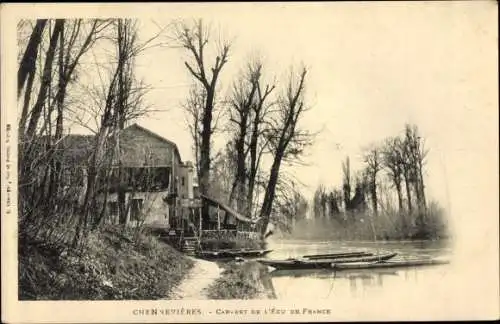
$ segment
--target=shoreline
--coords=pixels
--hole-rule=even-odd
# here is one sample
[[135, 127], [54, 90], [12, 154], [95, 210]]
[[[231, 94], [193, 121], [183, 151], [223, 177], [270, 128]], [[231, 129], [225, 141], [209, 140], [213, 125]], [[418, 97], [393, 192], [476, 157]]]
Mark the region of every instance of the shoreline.
[[223, 270], [216, 262], [212, 262], [191, 257], [188, 257], [194, 264], [187, 275], [183, 279], [173, 290], [168, 299], [173, 300], [177, 299], [202, 300], [208, 299], [207, 290], [222, 274]]
[[237, 262], [219, 263], [224, 270], [219, 278], [210, 285], [207, 290], [207, 295], [209, 299], [220, 300], [243, 299], [249, 300], [250, 299], [277, 299], [276, 294], [267, 267], [256, 261], [250, 260], [242, 262]]

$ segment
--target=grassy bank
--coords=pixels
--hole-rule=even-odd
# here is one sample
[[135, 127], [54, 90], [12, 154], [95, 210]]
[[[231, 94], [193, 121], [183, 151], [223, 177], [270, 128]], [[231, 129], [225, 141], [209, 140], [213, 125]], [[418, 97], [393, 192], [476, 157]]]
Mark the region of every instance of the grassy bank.
[[177, 285], [189, 271], [193, 263], [172, 247], [160, 241], [153, 236], [118, 227], [109, 227], [89, 234], [85, 247], [78, 254], [68, 252], [63, 246], [47, 245], [42, 242], [20, 242], [19, 251], [19, 300], [139, 300], [168, 298], [171, 289]]
[[222, 274], [207, 290], [207, 296], [211, 299], [222, 299], [226, 300], [233, 299], [274, 299], [276, 298], [272, 284], [271, 279], [265, 266], [255, 261], [247, 261], [242, 263], [232, 262], [219, 264], [225, 269]]

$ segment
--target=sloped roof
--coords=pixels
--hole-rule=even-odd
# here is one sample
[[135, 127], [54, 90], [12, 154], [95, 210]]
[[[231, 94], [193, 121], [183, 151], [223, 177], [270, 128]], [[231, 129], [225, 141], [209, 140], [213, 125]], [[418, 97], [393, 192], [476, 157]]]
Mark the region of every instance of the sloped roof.
[[69, 161], [78, 162], [83, 162], [87, 160], [91, 153], [95, 138], [93, 135], [88, 135], [72, 134], [64, 137], [61, 141], [60, 147], [61, 146], [63, 150], [62, 156], [65, 162], [71, 162]]
[[[44, 152], [49, 149], [53, 150], [53, 157], [65, 164], [72, 165], [81, 165], [86, 163], [91, 154], [93, 143], [95, 137], [92, 135], [69, 134], [56, 141], [54, 137], [45, 135], [36, 137], [32, 143], [32, 149]], [[50, 147], [46, 146], [50, 143]]]
[[242, 215], [230, 207], [223, 203], [213, 198], [211, 198], [202, 194], [201, 193], [201, 198], [213, 206], [217, 206], [221, 209], [225, 211], [227, 213], [233, 216], [240, 221], [247, 223], [252, 223], [252, 224], [256, 223], [259, 219], [252, 219]]
[[[180, 163], [182, 163], [182, 161], [177, 145], [173, 142], [155, 133], [148, 129], [141, 126], [136, 123], [135, 123], [121, 131], [121, 134], [124, 135], [131, 132], [137, 131], [142, 132], [155, 139], [173, 148], [174, 153], [177, 157]], [[129, 141], [127, 142], [133, 141], [133, 138], [122, 137], [123, 139], [121, 143], [126, 145], [128, 143], [123, 143]], [[155, 152], [151, 153], [155, 154]]]
[[[124, 165], [135, 166], [143, 166], [146, 164], [144, 153], [147, 145], [136, 142], [136, 132], [141, 132], [147, 136], [155, 139], [156, 143], [166, 144], [169, 149], [165, 150], [165, 145], [151, 145], [149, 153], [151, 161], [151, 165], [171, 165], [171, 154], [168, 152], [174, 152], [179, 162], [182, 163], [181, 157], [177, 146], [175, 143], [135, 123], [120, 131], [120, 139], [121, 157]], [[56, 144], [57, 153], [62, 159], [66, 163], [73, 165], [79, 165], [86, 164], [91, 154], [95, 144], [95, 135], [69, 134], [60, 139], [62, 140]], [[43, 144], [43, 137], [39, 140]]]

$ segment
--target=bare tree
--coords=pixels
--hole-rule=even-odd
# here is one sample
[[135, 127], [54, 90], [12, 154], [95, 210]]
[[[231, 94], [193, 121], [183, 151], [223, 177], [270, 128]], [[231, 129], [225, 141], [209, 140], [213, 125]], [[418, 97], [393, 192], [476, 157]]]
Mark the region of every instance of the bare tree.
[[337, 189], [333, 189], [328, 195], [328, 201], [330, 216], [331, 220], [337, 218], [340, 213], [339, 203], [340, 205], [342, 198], [341, 192]]
[[[53, 232], [53, 224], [61, 221], [71, 190], [59, 188], [63, 171], [62, 162], [64, 155], [61, 151], [62, 145], [64, 112], [68, 110], [65, 98], [67, 90], [81, 58], [99, 37], [106, 25], [104, 21], [92, 20], [85, 24], [82, 20], [56, 19], [52, 20], [38, 20], [31, 32], [30, 39], [22, 56], [18, 73], [18, 98], [22, 103], [19, 125], [19, 174], [20, 212], [20, 223], [23, 231], [29, 232], [35, 227], [34, 236], [44, 233], [50, 236]], [[40, 65], [41, 74], [36, 74], [36, 61]], [[48, 38], [48, 47], [44, 51], [44, 38]], [[21, 24], [19, 28], [27, 28], [26, 24]], [[24, 99], [20, 96], [24, 88]], [[86, 30], [83, 25], [91, 27]], [[23, 87], [27, 77], [27, 85]]]
[[326, 198], [327, 196], [325, 187], [323, 185], [319, 185], [314, 194], [313, 203], [314, 216], [316, 219], [321, 218], [325, 218], [326, 214]]
[[403, 170], [403, 166], [404, 160], [402, 149], [401, 151], [402, 146], [398, 137], [394, 137], [387, 139], [384, 145], [382, 153], [382, 161], [383, 165], [387, 170], [387, 172], [393, 184], [397, 194], [398, 200], [398, 205], [400, 213], [404, 212], [403, 211], [403, 196], [402, 192]]
[[193, 151], [195, 159], [196, 170], [196, 174], [199, 180], [200, 177], [200, 155], [202, 120], [202, 116], [204, 104], [206, 100], [206, 94], [203, 88], [195, 84], [190, 90], [189, 95], [187, 101], [182, 105], [187, 113], [186, 123], [188, 126], [193, 142]]
[[17, 94], [18, 99], [24, 87], [27, 77], [28, 79], [28, 85], [27, 92], [30, 93], [31, 91], [31, 84], [34, 76], [36, 67], [36, 61], [38, 54], [39, 45], [42, 39], [42, 35], [45, 27], [47, 23], [47, 19], [38, 19], [34, 28], [30, 36], [29, 41], [21, 60], [18, 71], [18, 85]]
[[423, 167], [425, 163], [425, 159], [428, 152], [425, 149], [423, 140], [419, 134], [417, 125], [406, 124], [405, 127], [405, 137], [404, 141], [406, 150], [407, 160], [411, 167], [412, 178], [418, 206], [420, 211], [425, 210], [426, 204], [423, 175]]
[[[305, 218], [309, 205], [307, 200], [300, 192], [297, 183], [285, 176], [282, 176], [278, 182], [277, 189], [276, 202], [273, 207], [273, 215], [274, 213], [273, 221], [276, 222], [278, 229], [287, 232], [291, 231], [296, 223], [297, 222]], [[273, 234], [271, 232], [267, 235]]]
[[267, 142], [264, 134], [266, 131], [266, 118], [268, 115], [270, 106], [266, 101], [273, 90], [274, 86], [266, 85], [264, 90], [262, 73], [263, 65], [261, 60], [257, 59], [250, 62], [247, 67], [239, 78], [234, 84], [229, 102], [230, 106], [229, 120], [234, 136], [234, 147], [236, 162], [235, 175], [229, 201], [232, 203], [236, 200], [237, 209], [245, 213], [251, 213], [256, 178], [260, 165], [260, 160], [267, 147]]
[[[119, 134], [124, 129], [126, 122], [139, 116], [147, 111], [143, 104], [143, 97], [148, 88], [135, 78], [135, 58], [145, 49], [150, 42], [138, 43], [137, 22], [131, 19], [118, 19], [113, 22], [115, 35], [112, 39], [116, 52], [116, 64], [113, 69], [106, 91], [98, 107], [103, 107], [99, 114], [100, 121], [95, 138], [94, 149], [91, 155], [88, 167], [86, 190], [83, 206], [83, 214], [78, 225], [73, 242], [74, 248], [78, 245], [82, 235], [86, 235], [90, 225], [89, 212], [97, 209], [97, 190], [103, 169], [108, 171], [104, 176], [109, 182], [109, 171], [113, 163], [117, 162], [117, 175], [120, 184], [124, 183], [125, 174], [121, 159], [121, 153], [125, 149], [120, 147]], [[119, 223], [125, 223], [128, 208], [125, 201], [125, 186], [119, 185], [117, 193], [118, 199]]]
[[229, 101], [229, 115], [230, 113], [229, 123], [233, 126], [234, 148], [236, 155], [236, 166], [234, 179], [228, 202], [232, 205], [236, 199], [237, 208], [241, 213], [245, 207], [245, 196], [247, 175], [246, 164], [247, 155], [249, 151], [245, 142], [249, 130], [251, 114], [251, 107], [255, 105], [258, 83], [260, 78], [262, 65], [259, 64], [255, 66], [249, 65], [246, 71], [244, 71], [233, 85], [231, 95]]
[[305, 67], [295, 76], [292, 70], [284, 91], [278, 99], [278, 110], [275, 118], [272, 124], [272, 128], [268, 134], [274, 155], [264, 198], [261, 209], [260, 215], [263, 219], [262, 223], [261, 234], [264, 235], [267, 229], [274, 199], [276, 194], [275, 190], [277, 185], [282, 162], [286, 161], [290, 161], [297, 158], [302, 154], [305, 147], [311, 144], [312, 139], [310, 133], [299, 129], [298, 123], [303, 114], [307, 109], [304, 96], [307, 71]]
[[[207, 194], [209, 187], [210, 176], [211, 150], [211, 139], [213, 132], [213, 117], [215, 105], [215, 99], [218, 82], [220, 74], [227, 62], [230, 49], [230, 44], [226, 42], [219, 46], [216, 56], [215, 61], [211, 67], [207, 67], [205, 55], [206, 46], [209, 43], [210, 33], [206, 25], [203, 24], [202, 20], [198, 20], [192, 27], [182, 22], [177, 28], [175, 36], [180, 46], [188, 52], [191, 57], [191, 62], [186, 61], [185, 65], [190, 74], [201, 84], [205, 91], [205, 101], [203, 111], [201, 117], [202, 124], [201, 132], [199, 176], [200, 193]], [[204, 205], [202, 213], [204, 222], [208, 223], [208, 206]]]
[[[26, 133], [22, 132], [21, 134], [25, 135], [28, 142], [31, 142], [37, 129], [38, 123], [42, 113], [42, 110], [45, 104], [51, 83], [52, 77], [53, 62], [58, 41], [59, 41], [59, 35], [62, 31], [64, 24], [64, 19], [57, 19], [54, 26], [50, 39], [50, 42], [45, 59], [41, 83], [36, 101], [31, 111], [31, 115]], [[21, 131], [25, 130], [22, 122], [20, 126]], [[23, 111], [22, 116], [26, 115]]]
[[254, 202], [256, 186], [262, 157], [269, 147], [270, 141], [268, 134], [271, 130], [269, 126], [268, 119], [272, 112], [271, 109], [273, 102], [269, 102], [270, 96], [275, 88], [275, 84], [269, 84], [263, 85], [262, 80], [258, 79], [256, 102], [251, 106], [252, 110], [251, 123], [251, 128], [248, 137], [249, 164], [247, 169], [248, 175], [247, 206], [247, 212], [253, 210], [252, 206]]
[[373, 147], [367, 151], [364, 155], [364, 161], [366, 165], [366, 171], [367, 175], [368, 187], [370, 194], [372, 202], [372, 206], [374, 214], [377, 215], [378, 213], [377, 187], [377, 176], [379, 172], [382, 168], [382, 166], [379, 149], [377, 147]]
[[348, 207], [350, 203], [351, 197], [351, 178], [350, 161], [349, 157], [345, 157], [347, 158], [342, 162], [343, 183], [342, 187], [343, 191], [343, 195], [344, 207], [345, 212], [349, 211], [348, 210]]

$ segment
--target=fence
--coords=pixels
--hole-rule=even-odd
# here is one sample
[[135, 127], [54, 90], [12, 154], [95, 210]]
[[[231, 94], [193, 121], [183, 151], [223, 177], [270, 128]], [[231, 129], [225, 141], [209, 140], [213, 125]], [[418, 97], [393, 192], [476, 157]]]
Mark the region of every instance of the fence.
[[226, 230], [202, 230], [202, 234], [201, 237], [205, 239], [228, 240], [253, 239], [258, 239], [260, 236], [259, 232], [251, 231]]

